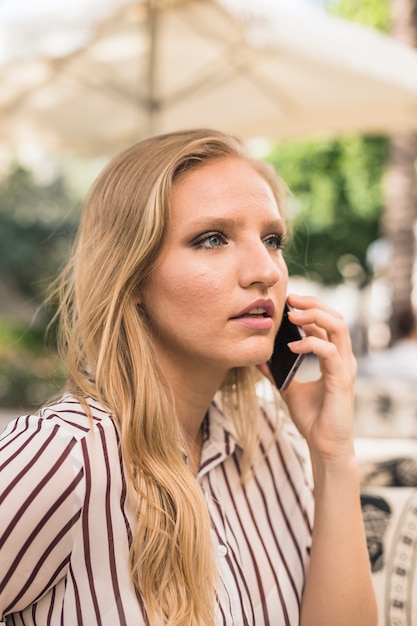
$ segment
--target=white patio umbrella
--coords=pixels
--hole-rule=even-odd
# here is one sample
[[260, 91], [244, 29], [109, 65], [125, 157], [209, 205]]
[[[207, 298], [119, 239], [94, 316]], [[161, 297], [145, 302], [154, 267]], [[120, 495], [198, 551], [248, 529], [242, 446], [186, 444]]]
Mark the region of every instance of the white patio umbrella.
[[305, 14], [285, 10], [281, 5], [261, 0], [138, 0], [121, 6], [99, 23], [85, 45], [68, 54], [12, 62], [0, 67], [0, 136], [11, 141], [30, 138], [56, 148], [87, 154], [111, 153], [134, 140], [149, 134], [196, 126], [216, 127], [244, 137], [292, 138], [321, 133], [337, 134], [354, 131], [370, 133], [417, 128], [417, 52], [387, 36], [365, 27], [312, 12]]

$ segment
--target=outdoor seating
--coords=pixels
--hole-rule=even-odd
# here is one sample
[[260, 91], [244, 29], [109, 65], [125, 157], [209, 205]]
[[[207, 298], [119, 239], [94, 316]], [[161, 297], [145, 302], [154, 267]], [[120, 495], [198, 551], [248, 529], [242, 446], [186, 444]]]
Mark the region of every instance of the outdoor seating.
[[360, 462], [362, 491], [361, 496], [362, 509], [372, 570], [372, 575], [377, 596], [381, 625], [406, 624], [413, 626], [417, 623], [417, 578], [415, 574], [417, 558], [417, 388], [411, 384], [393, 380], [388, 383], [364, 378], [357, 381], [355, 404], [356, 408], [355, 439], [358, 457]]

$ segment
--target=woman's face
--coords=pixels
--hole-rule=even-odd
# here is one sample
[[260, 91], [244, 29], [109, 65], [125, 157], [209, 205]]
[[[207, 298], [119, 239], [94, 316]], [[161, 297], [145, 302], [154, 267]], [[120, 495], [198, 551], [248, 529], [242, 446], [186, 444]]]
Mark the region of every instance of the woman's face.
[[185, 175], [176, 185], [173, 193], [171, 218], [159, 260], [141, 293], [140, 300], [146, 310], [153, 340], [164, 371], [180, 367], [183, 372], [195, 372], [205, 368], [218, 370], [225, 374], [230, 368], [265, 362], [271, 355], [274, 337], [280, 322], [285, 299], [288, 275], [281, 248], [285, 234], [285, 223], [268, 184], [249, 164], [235, 157], [214, 161]]

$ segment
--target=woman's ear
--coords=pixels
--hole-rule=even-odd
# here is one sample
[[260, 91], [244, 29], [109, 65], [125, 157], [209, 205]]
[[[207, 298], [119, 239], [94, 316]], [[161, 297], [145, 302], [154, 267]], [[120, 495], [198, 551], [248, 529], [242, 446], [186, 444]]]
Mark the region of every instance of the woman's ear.
[[136, 307], [140, 315], [146, 317], [147, 315], [147, 313], [144, 305], [143, 302], [139, 301], [136, 303]]

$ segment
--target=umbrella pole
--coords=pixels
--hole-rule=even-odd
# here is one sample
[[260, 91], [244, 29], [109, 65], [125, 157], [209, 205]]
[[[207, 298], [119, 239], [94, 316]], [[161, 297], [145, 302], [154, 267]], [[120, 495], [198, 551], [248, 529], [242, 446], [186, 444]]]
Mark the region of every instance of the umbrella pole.
[[148, 59], [147, 88], [148, 96], [146, 105], [147, 109], [148, 125], [148, 134], [152, 135], [156, 132], [157, 120], [157, 115], [159, 107], [156, 96], [156, 78], [157, 56], [158, 17], [158, 0], [148, 0], [148, 27], [149, 53]]

